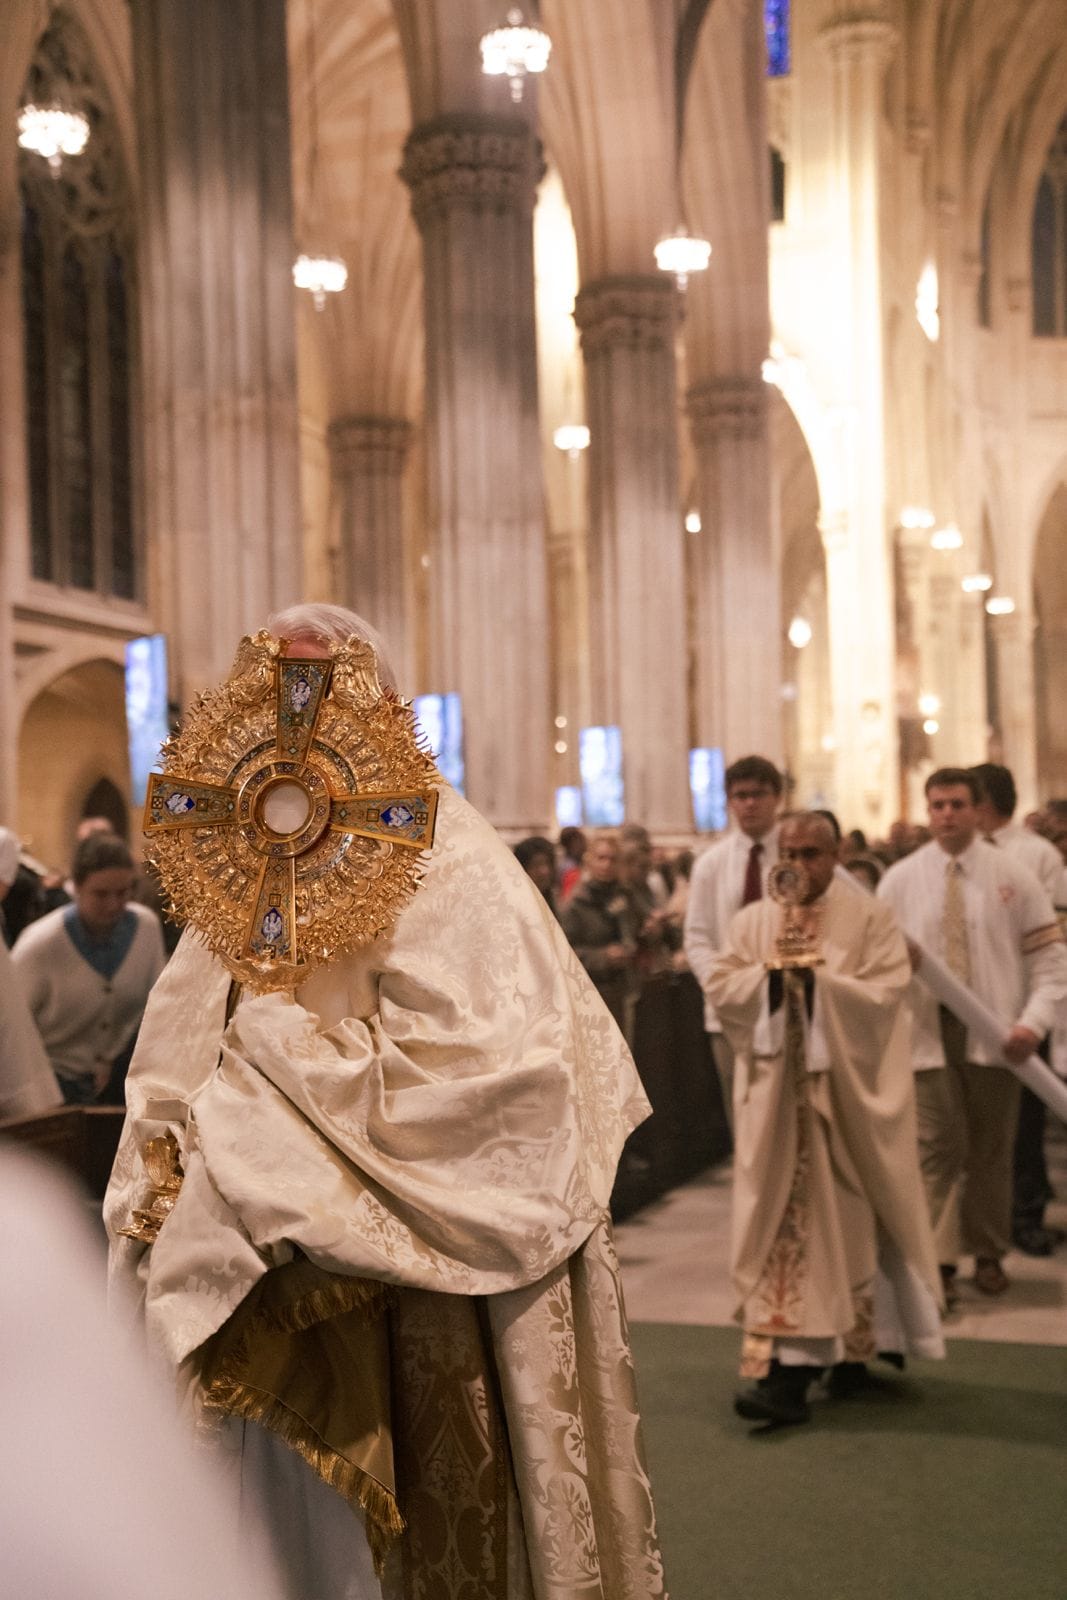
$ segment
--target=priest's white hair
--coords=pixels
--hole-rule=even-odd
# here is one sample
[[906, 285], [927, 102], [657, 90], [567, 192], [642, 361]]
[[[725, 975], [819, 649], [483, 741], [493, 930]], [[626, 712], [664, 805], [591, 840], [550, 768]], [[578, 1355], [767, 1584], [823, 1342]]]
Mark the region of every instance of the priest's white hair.
[[398, 687], [385, 643], [376, 628], [354, 612], [338, 605], [327, 603], [300, 603], [273, 614], [268, 620], [269, 631], [276, 637], [292, 639], [302, 637], [312, 638], [324, 645], [343, 643], [354, 635], [371, 645], [377, 658], [379, 679], [383, 687], [396, 691]]

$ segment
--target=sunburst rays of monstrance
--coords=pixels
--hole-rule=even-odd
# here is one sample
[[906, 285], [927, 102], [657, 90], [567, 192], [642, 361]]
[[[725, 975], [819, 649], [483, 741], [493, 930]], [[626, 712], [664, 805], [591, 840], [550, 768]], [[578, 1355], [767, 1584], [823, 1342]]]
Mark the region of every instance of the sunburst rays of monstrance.
[[145, 816], [148, 851], [174, 915], [194, 929], [240, 983], [259, 993], [294, 987], [316, 967], [368, 942], [391, 926], [420, 881], [425, 852], [433, 845], [440, 773], [418, 743], [411, 708], [379, 685], [373, 649], [354, 637], [324, 660], [284, 656], [285, 642], [263, 632], [242, 641], [230, 678], [198, 698], [181, 728], [162, 748], [161, 771], [150, 776]]

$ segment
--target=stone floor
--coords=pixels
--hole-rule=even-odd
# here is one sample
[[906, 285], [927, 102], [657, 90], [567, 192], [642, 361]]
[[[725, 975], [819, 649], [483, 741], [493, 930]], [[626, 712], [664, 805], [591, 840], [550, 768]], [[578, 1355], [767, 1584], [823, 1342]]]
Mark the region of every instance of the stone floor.
[[[725, 1165], [682, 1187], [619, 1227], [617, 1235], [629, 1316], [632, 1321], [718, 1326], [731, 1324], [733, 1305], [728, 1272], [730, 1175]], [[961, 1269], [960, 1304], [946, 1321], [946, 1336], [1051, 1345], [1067, 1343], [1067, 1244], [1062, 1244], [1050, 1259], [1035, 1259], [1013, 1252], [1004, 1264], [1013, 1285], [1001, 1299], [992, 1300], [979, 1294], [968, 1279], [966, 1262]], [[1048, 1223], [1067, 1229], [1067, 1131], [1058, 1127], [1048, 1141], [1049, 1169], [1059, 1199], [1049, 1207]]]

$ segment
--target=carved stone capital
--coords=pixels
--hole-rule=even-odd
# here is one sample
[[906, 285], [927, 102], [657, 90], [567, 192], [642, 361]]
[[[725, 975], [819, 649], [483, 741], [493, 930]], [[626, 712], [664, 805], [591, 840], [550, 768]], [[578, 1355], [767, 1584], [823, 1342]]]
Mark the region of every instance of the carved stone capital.
[[634, 276], [602, 279], [582, 288], [575, 300], [574, 319], [580, 332], [583, 351], [587, 357], [613, 347], [672, 349], [675, 327], [677, 291], [673, 279]]
[[939, 222], [942, 227], [947, 227], [954, 223], [960, 212], [960, 203], [957, 194], [945, 187], [939, 187], [936, 192], [935, 205]]
[[900, 44], [900, 31], [882, 15], [861, 11], [835, 19], [819, 33], [819, 41], [835, 63], [850, 64], [872, 64], [883, 69], [888, 66]]
[[958, 270], [961, 284], [964, 290], [975, 291], [982, 279], [985, 268], [983, 257], [979, 251], [965, 251], [960, 254]]
[[543, 168], [540, 145], [525, 122], [484, 115], [454, 115], [438, 118], [415, 129], [407, 138], [399, 174], [411, 191], [413, 216], [421, 228], [428, 220], [459, 210], [531, 211]]
[[736, 440], [753, 440], [762, 436], [765, 430], [767, 411], [767, 386], [761, 378], [738, 376], [709, 380], [690, 388], [686, 398], [686, 407], [694, 442], [698, 447], [725, 439]]
[[1009, 278], [1006, 284], [1006, 296], [1008, 308], [1011, 313], [1030, 313], [1032, 302], [1032, 285], [1029, 277]]
[[845, 508], [821, 512], [818, 519], [818, 530], [821, 537], [824, 549], [827, 555], [846, 551], [850, 541], [850, 522], [848, 512]]
[[1012, 613], [992, 616], [990, 620], [992, 635], [998, 649], [1010, 650], [1014, 648], [1030, 648], [1037, 630], [1037, 623], [1033, 613], [1018, 609]]
[[353, 416], [336, 420], [330, 425], [327, 436], [331, 459], [336, 469], [343, 473], [385, 472], [398, 475], [402, 472], [413, 435], [413, 425], [405, 419], [378, 417]]

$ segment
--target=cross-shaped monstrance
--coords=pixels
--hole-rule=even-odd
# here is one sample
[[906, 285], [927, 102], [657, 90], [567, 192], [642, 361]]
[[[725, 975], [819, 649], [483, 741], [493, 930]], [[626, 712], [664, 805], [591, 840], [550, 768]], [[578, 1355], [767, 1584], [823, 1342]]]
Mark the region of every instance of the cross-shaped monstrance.
[[[274, 661], [274, 743], [260, 743], [240, 765], [238, 775], [230, 785], [207, 781], [190, 773], [151, 774], [144, 827], [150, 837], [198, 829], [198, 839], [216, 832], [236, 835], [258, 865], [258, 879], [250, 896], [242, 950], [232, 952], [238, 964], [249, 962], [259, 971], [275, 966], [291, 971], [305, 966], [297, 891], [302, 861], [323, 856], [322, 844], [329, 833], [382, 841], [418, 854], [433, 844], [438, 798], [437, 788], [338, 788], [338, 774], [352, 767], [319, 731], [335, 665], [332, 660], [278, 657]], [[321, 948], [322, 930], [312, 930], [307, 939]], [[420, 756], [411, 736], [412, 753]]]

